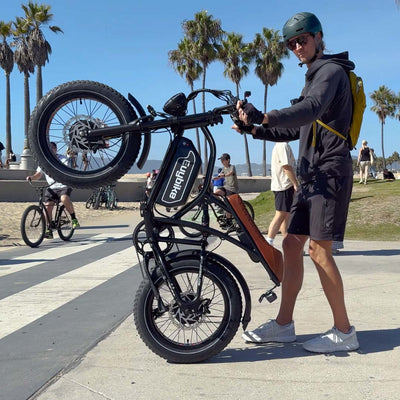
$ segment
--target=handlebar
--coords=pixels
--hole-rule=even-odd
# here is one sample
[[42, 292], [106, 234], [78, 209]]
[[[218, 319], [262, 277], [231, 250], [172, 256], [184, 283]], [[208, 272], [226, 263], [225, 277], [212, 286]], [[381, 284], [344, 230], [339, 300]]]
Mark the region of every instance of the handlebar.
[[[200, 93], [204, 92], [211, 93], [220, 100], [224, 100], [227, 104], [204, 113], [178, 116], [156, 113], [152, 107], [148, 106], [150, 114], [141, 117], [133, 121], [128, 124], [109, 127], [105, 127], [96, 129], [89, 129], [80, 131], [81, 135], [90, 139], [103, 138], [110, 138], [119, 136], [125, 133], [145, 133], [165, 128], [169, 128], [173, 131], [190, 129], [216, 125], [223, 122], [222, 115], [234, 114], [236, 110], [236, 104], [238, 99], [231, 94], [229, 90], [223, 91], [206, 89], [202, 89], [191, 92], [185, 100], [192, 100]], [[163, 117], [162, 119], [154, 120], [155, 114]]]

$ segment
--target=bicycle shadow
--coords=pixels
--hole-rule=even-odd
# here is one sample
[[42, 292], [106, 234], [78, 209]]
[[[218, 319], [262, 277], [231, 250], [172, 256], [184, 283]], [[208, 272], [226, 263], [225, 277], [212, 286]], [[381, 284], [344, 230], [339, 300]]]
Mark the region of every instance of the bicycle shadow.
[[[249, 343], [245, 347], [231, 348], [226, 349], [217, 355], [204, 362], [212, 364], [219, 363], [229, 363], [252, 362], [280, 359], [287, 359], [303, 357], [308, 357], [318, 355], [318, 353], [310, 353], [303, 349], [302, 343], [314, 337], [315, 333], [311, 335], [298, 335], [295, 343], [268, 343], [256, 345]], [[362, 355], [391, 351], [400, 346], [400, 327], [394, 329], [382, 330], [360, 331], [357, 332], [360, 347], [356, 352]], [[350, 353], [345, 351], [336, 353], [326, 353], [339, 358], [348, 357]]]

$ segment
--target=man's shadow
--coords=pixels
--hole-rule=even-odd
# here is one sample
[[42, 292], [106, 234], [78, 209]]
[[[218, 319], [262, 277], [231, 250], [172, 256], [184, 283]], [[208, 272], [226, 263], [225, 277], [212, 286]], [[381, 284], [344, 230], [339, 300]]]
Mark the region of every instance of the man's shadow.
[[[256, 344], [250, 343], [246, 344], [242, 347], [226, 349], [217, 355], [206, 361], [206, 363], [228, 363], [253, 362], [280, 359], [286, 359], [304, 357], [309, 357], [318, 354], [309, 352], [303, 349], [302, 343], [316, 336], [314, 335], [297, 335], [297, 342], [289, 343], [274, 343]], [[358, 331], [357, 335], [360, 347], [356, 352], [359, 354], [369, 354], [390, 351], [400, 346], [400, 327], [395, 329], [363, 331]], [[340, 357], [345, 357], [349, 356], [349, 352], [344, 351], [335, 353], [327, 353], [333, 356]]]

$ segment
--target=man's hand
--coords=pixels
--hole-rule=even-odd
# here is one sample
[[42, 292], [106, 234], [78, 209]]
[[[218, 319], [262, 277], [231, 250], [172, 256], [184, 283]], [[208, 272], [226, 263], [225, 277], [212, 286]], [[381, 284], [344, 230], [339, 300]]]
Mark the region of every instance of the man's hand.
[[239, 117], [241, 121], [243, 121], [245, 125], [257, 124], [259, 125], [263, 123], [265, 116], [262, 112], [258, 110], [250, 103], [243, 104], [240, 100], [237, 104], [237, 108], [239, 113]]
[[240, 120], [241, 124], [237, 123], [233, 125], [232, 125], [231, 129], [233, 129], [237, 131], [239, 134], [248, 133], [252, 134], [253, 133], [254, 125], [244, 125]]

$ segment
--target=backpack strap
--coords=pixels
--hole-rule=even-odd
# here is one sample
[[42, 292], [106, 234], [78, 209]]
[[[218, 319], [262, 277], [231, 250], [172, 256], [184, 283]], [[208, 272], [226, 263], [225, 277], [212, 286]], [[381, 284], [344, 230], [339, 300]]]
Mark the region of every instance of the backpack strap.
[[316, 145], [316, 123], [317, 123], [322, 126], [326, 129], [335, 134], [344, 140], [347, 140], [347, 138], [343, 135], [320, 120], [315, 120], [317, 121], [313, 121], [312, 126], [313, 124], [313, 134], [312, 147], [315, 147]]
[[347, 138], [343, 135], [320, 120], [316, 120], [316, 122], [331, 132], [335, 134], [341, 138], [345, 140], [347, 140]]

